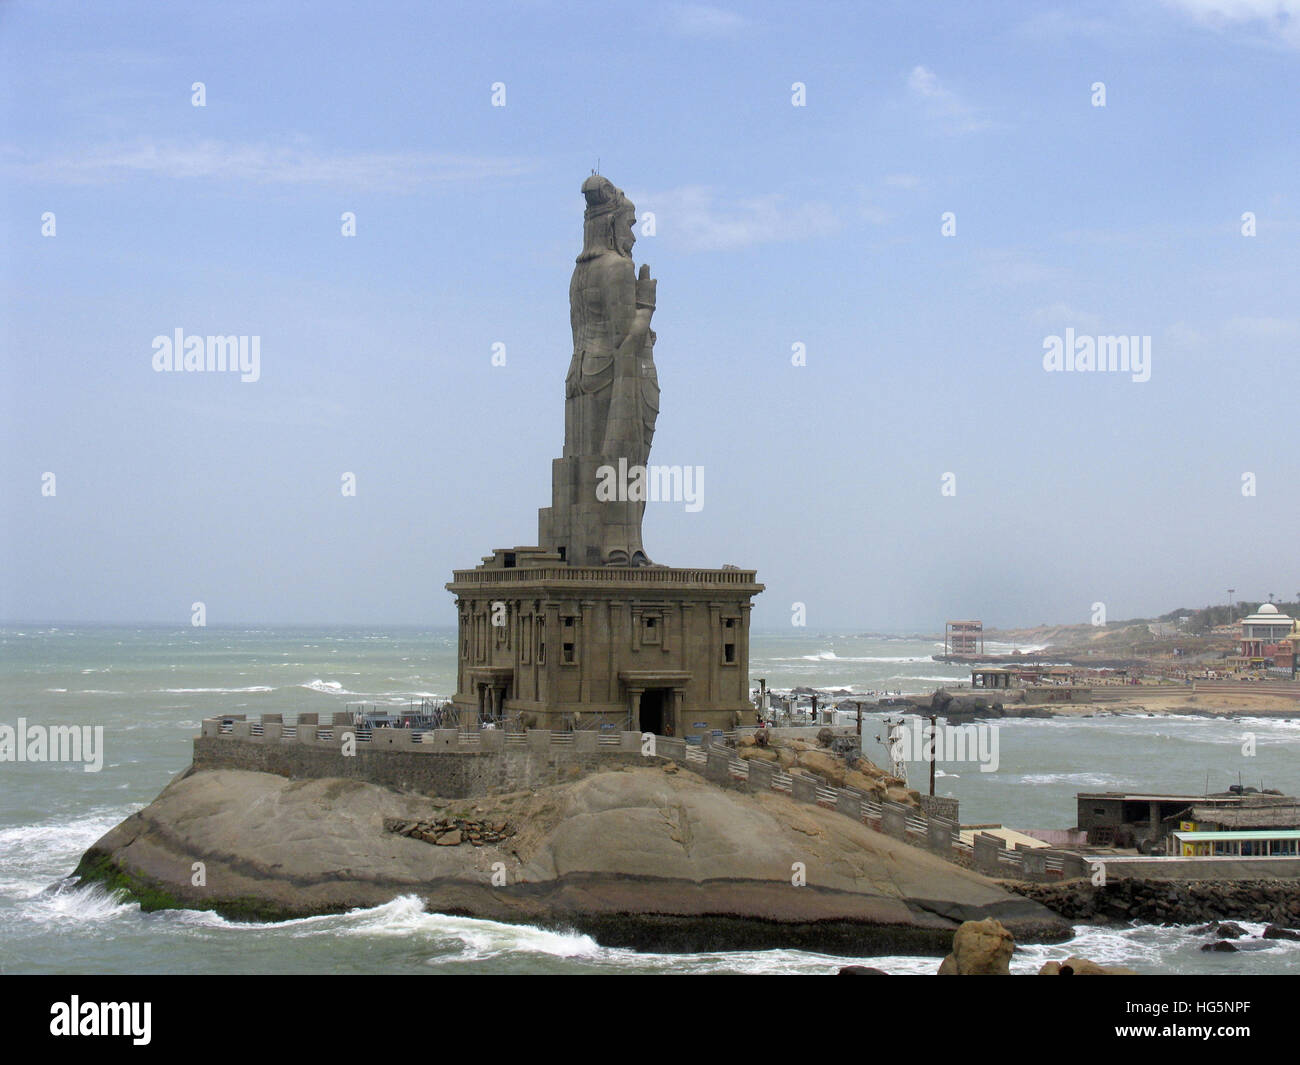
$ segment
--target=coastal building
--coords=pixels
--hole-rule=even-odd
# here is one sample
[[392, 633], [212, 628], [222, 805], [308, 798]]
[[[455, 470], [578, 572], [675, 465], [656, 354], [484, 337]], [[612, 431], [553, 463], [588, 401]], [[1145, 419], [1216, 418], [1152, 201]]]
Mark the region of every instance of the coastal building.
[[1171, 832], [1205, 828], [1210, 830], [1300, 828], [1300, 800], [1275, 793], [1243, 789], [1203, 795], [1154, 794], [1115, 792], [1077, 794], [1077, 828], [1086, 833], [1089, 845], [1148, 848], [1160, 845]]
[[1296, 632], [1278, 644], [1274, 654], [1274, 670], [1295, 680], [1300, 671], [1300, 632]]
[[945, 645], [944, 654], [965, 655], [975, 655], [984, 653], [983, 630], [982, 620], [949, 620], [945, 626]]
[[993, 667], [978, 667], [971, 670], [971, 688], [977, 690], [1007, 690], [1013, 687], [1017, 678], [1015, 671], [1009, 668]]
[[[1239, 665], [1245, 668], [1257, 668], [1271, 665], [1282, 643], [1288, 640], [1296, 631], [1296, 620], [1284, 614], [1272, 602], [1259, 605], [1258, 611], [1241, 620]], [[1291, 648], [1289, 644], [1285, 650], [1289, 653]]]
[[1270, 831], [1175, 831], [1168, 837], [1166, 851], [1169, 855], [1183, 857], [1300, 857], [1300, 830], [1274, 830]]

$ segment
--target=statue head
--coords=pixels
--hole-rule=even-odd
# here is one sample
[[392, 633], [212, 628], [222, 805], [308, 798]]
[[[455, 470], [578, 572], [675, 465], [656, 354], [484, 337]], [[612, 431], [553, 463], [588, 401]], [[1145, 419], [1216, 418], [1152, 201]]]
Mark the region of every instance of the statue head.
[[635, 239], [633, 228], [636, 218], [635, 206], [613, 183], [601, 175], [593, 174], [583, 184], [581, 189], [587, 204], [584, 219], [584, 238], [582, 252], [576, 261], [581, 262], [611, 251], [630, 259]]

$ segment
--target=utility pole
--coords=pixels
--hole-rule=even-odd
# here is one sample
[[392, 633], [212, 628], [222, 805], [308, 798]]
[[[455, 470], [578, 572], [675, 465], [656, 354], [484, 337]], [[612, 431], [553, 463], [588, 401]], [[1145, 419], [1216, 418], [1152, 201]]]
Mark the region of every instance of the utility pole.
[[931, 715], [929, 720], [931, 724], [930, 757], [929, 794], [932, 798], [935, 794], [936, 766], [935, 760], [937, 727], [937, 715]]

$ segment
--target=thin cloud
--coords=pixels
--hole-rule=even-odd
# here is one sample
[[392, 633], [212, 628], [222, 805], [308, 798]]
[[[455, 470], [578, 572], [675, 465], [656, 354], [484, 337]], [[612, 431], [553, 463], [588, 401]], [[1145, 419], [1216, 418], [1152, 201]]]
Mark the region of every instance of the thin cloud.
[[190, 143], [152, 142], [101, 145], [62, 155], [30, 156], [7, 147], [0, 158], [0, 170], [16, 178], [51, 183], [96, 185], [134, 177], [152, 177], [176, 180], [208, 180], [266, 184], [335, 186], [404, 192], [439, 184], [518, 175], [532, 169], [528, 160], [403, 152], [381, 153], [324, 152], [301, 144], [275, 145], [204, 140]]
[[1260, 343], [1273, 343], [1294, 342], [1300, 339], [1300, 321], [1275, 317], [1235, 317], [1228, 320], [1224, 331], [1230, 336], [1238, 337]]
[[964, 101], [957, 93], [943, 85], [935, 73], [923, 65], [916, 65], [908, 75], [907, 86], [909, 95], [933, 121], [954, 133], [972, 133], [998, 128], [1000, 124], [983, 117], [978, 109]]
[[898, 174], [891, 174], [884, 177], [883, 182], [886, 186], [899, 189], [912, 190], [918, 187], [921, 183], [921, 179], [915, 175], [900, 173]]
[[1061, 328], [1068, 327], [1080, 328], [1095, 332], [1100, 330], [1102, 322], [1101, 317], [1090, 312], [1078, 310], [1062, 302], [1057, 302], [1052, 304], [1034, 309], [1029, 315], [1030, 321], [1036, 326]]
[[669, 25], [673, 31], [684, 36], [713, 38], [734, 36], [748, 26], [748, 21], [738, 13], [712, 6], [692, 4], [673, 4], [668, 11]]
[[658, 233], [668, 239], [681, 241], [688, 250], [699, 251], [727, 250], [766, 243], [795, 241], [828, 235], [840, 228], [839, 218], [828, 204], [816, 201], [793, 205], [783, 196], [775, 194], [745, 198], [726, 198], [709, 186], [686, 186], [656, 194], [639, 194], [632, 197], [637, 204], [655, 212]]
[[1300, 48], [1300, 0], [1164, 0], [1165, 5], [1190, 17], [1199, 24], [1221, 31], [1229, 27], [1239, 26], [1261, 32], [1268, 38], [1279, 41], [1292, 48]]
[[1007, 248], [983, 250], [976, 255], [981, 275], [989, 284], [1008, 288], [1026, 285], [1040, 285], [1062, 281], [1063, 274], [1059, 269], [1042, 264], [1020, 249]]

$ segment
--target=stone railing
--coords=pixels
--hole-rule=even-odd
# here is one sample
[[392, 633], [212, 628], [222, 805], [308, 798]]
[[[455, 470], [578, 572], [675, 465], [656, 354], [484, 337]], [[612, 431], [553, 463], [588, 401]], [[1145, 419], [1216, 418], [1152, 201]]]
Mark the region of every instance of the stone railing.
[[1047, 848], [1030, 848], [1021, 844], [1010, 850], [999, 836], [983, 832], [976, 832], [971, 845], [960, 841], [956, 848], [962, 862], [983, 875], [1000, 879], [1012, 878], [1039, 881], [1057, 880], [1085, 875], [1078, 855]]
[[664, 567], [638, 567], [634, 568], [602, 567], [539, 566], [504, 569], [487, 569], [453, 570], [453, 584], [467, 583], [492, 584], [522, 582], [594, 582], [626, 584], [753, 585], [757, 585], [756, 570], [704, 569], [679, 569]]
[[261, 744], [291, 743], [319, 747], [340, 748], [349, 734], [359, 749], [394, 749], [430, 753], [474, 753], [513, 750], [545, 751], [553, 749], [583, 753], [638, 753], [642, 747], [642, 734], [635, 732], [596, 731], [556, 732], [532, 729], [525, 732], [509, 732], [499, 729], [480, 730], [383, 728], [369, 729], [355, 725], [347, 713], [335, 713], [323, 723], [315, 713], [299, 714], [295, 725], [284, 724], [280, 715], [267, 714], [259, 721], [249, 721], [242, 715], [228, 715], [203, 720], [201, 730], [202, 737], [227, 738]]
[[681, 738], [656, 736], [654, 742], [654, 754], [667, 758], [719, 785], [756, 794], [772, 791], [786, 795], [797, 801], [835, 811], [901, 841], [927, 849], [951, 861], [959, 843], [956, 800], [940, 800], [934, 807], [952, 813], [951, 818], [892, 802], [878, 803], [855, 789], [832, 787], [809, 775], [784, 773], [776, 764], [762, 760], [737, 758], [733, 749], [716, 743], [708, 746], [693, 746]]

